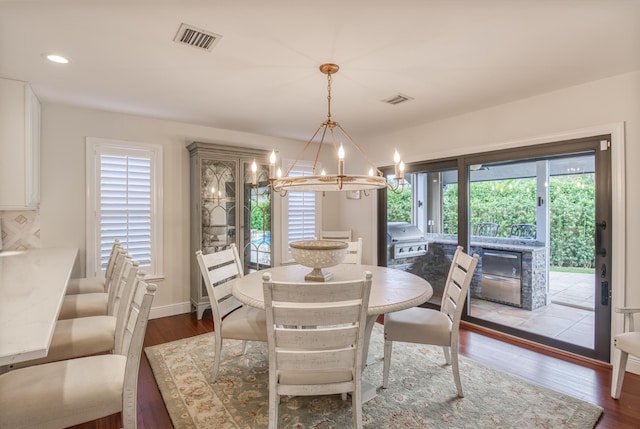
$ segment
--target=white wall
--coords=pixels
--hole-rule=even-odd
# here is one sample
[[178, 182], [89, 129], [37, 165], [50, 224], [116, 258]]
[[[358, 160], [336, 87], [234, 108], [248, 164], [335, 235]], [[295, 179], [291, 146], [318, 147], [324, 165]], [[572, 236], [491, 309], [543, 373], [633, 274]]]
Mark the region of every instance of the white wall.
[[377, 202], [374, 191], [369, 197], [363, 197], [359, 200], [350, 200], [346, 198], [346, 194], [342, 192], [327, 192], [322, 201], [322, 225], [324, 230], [351, 230], [352, 234], [352, 239], [355, 240], [359, 237], [363, 237], [363, 250], [362, 263], [376, 265], [376, 247], [374, 239], [376, 236], [376, 220]]
[[156, 315], [169, 314], [177, 309], [188, 308], [189, 294], [189, 226], [189, 156], [186, 146], [194, 141], [212, 142], [267, 149], [278, 148], [286, 153], [297, 153], [299, 142], [224, 130], [94, 110], [83, 109], [44, 103], [42, 107], [41, 188], [40, 222], [41, 243], [43, 247], [70, 246], [80, 248], [80, 256], [75, 266], [73, 275], [83, 275], [85, 264], [85, 137], [94, 137], [162, 144], [164, 153], [164, 228], [164, 281], [157, 282], [159, 288], [153, 304]]

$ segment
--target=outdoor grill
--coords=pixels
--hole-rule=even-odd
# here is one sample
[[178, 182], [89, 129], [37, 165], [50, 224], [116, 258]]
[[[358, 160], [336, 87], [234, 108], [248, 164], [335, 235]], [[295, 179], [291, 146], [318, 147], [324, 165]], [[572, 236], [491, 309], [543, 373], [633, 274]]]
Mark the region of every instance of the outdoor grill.
[[390, 222], [387, 227], [389, 251], [389, 258], [397, 260], [412, 257], [426, 255], [428, 248], [428, 243], [422, 231], [414, 225], [404, 222]]

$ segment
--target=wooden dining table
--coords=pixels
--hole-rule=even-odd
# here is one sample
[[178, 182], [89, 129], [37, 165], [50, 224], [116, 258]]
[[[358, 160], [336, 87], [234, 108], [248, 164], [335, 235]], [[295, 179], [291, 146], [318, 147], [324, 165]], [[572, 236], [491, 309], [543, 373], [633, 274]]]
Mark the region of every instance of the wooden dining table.
[[[343, 281], [362, 279], [364, 271], [370, 271], [372, 275], [372, 282], [369, 302], [367, 322], [365, 330], [364, 359], [366, 363], [370, 338], [375, 323], [379, 315], [414, 307], [427, 301], [433, 294], [433, 289], [428, 281], [416, 275], [400, 270], [384, 267], [360, 264], [341, 264], [327, 269], [334, 275], [332, 281]], [[273, 280], [292, 282], [303, 282], [306, 274], [310, 271], [309, 267], [298, 265], [285, 265], [254, 272], [233, 280], [232, 293], [234, 297], [244, 304], [261, 309], [265, 308], [263, 292], [263, 273], [271, 272]], [[366, 386], [363, 381], [363, 402], [375, 396], [375, 386]], [[320, 288], [322, 283], [316, 282]]]
[[0, 373], [7, 369], [10, 364], [43, 357], [47, 355], [70, 275], [78, 252], [77, 248], [45, 248], [0, 252]]

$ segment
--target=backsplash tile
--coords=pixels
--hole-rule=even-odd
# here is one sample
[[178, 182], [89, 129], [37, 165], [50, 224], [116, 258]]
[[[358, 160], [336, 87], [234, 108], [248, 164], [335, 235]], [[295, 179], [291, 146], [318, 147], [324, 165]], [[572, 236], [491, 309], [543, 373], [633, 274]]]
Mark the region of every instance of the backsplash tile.
[[39, 211], [0, 211], [0, 217], [2, 241], [2, 250], [21, 250], [41, 247]]

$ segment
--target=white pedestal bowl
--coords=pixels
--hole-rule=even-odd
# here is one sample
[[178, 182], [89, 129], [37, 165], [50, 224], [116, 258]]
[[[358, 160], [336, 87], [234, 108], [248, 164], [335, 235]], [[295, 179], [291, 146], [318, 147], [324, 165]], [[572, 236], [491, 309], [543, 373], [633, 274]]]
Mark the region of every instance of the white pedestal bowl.
[[305, 280], [310, 281], [324, 282], [333, 278], [333, 274], [323, 268], [331, 267], [340, 264], [344, 259], [346, 255], [348, 246], [347, 242], [327, 240], [304, 240], [300, 241], [295, 241], [290, 243], [292, 255], [295, 261], [301, 265], [313, 268], [314, 269], [305, 276]]

